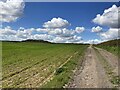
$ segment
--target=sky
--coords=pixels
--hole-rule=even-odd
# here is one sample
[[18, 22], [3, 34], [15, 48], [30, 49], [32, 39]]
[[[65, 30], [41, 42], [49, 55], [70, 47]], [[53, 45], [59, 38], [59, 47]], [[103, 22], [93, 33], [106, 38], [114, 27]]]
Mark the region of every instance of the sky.
[[16, 0], [7, 0], [5, 1], [0, 1], [0, 8], [2, 8], [2, 12], [0, 12], [0, 22], [2, 22], [2, 27], [0, 31], [0, 40], [21, 41], [21, 40], [32, 39], [43, 40], [58, 43], [92, 43], [94, 40], [94, 43], [99, 43], [105, 41], [114, 39], [118, 38], [118, 32], [120, 25], [118, 25], [118, 7], [119, 9], [118, 3], [112, 2], [77, 2], [73, 3], [67, 2], [24, 2], [21, 0], [17, 3]]

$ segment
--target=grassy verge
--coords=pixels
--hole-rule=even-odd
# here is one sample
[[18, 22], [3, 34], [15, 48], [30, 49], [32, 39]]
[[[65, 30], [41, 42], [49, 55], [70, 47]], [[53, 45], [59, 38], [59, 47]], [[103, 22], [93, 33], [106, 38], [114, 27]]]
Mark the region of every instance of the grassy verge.
[[120, 52], [120, 47], [116, 46], [98, 46], [98, 47], [106, 50], [112, 53], [117, 56], [120, 56], [119, 50]]
[[108, 41], [95, 45], [97, 47], [102, 48], [118, 56], [120, 56], [120, 52], [119, 54], [120, 48], [120, 39], [116, 39]]

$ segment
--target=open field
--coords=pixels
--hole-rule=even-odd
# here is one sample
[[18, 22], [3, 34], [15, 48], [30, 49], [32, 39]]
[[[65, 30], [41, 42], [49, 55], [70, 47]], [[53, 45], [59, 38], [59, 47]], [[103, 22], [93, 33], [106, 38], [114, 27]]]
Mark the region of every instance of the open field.
[[[61, 87], [68, 82], [72, 73], [72, 71], [76, 66], [77, 64], [81, 59], [87, 47], [87, 45], [82, 45], [64, 44], [53, 44], [49, 43], [31, 42], [3, 42], [2, 45], [2, 71], [3, 69], [2, 82], [3, 88], [14, 88], [12, 87], [19, 88], [26, 88], [49, 87]], [[52, 84], [48, 83], [47, 85], [47, 83], [50, 79], [54, 79], [50, 82], [52, 82]]]
[[96, 45], [92, 45], [72, 44], [58, 44], [41, 41], [25, 41], [23, 42], [3, 42], [2, 45], [2, 71], [3, 69], [2, 76], [2, 82], [3, 88], [87, 88], [114, 88], [118, 87], [120, 83], [120, 79], [118, 71], [118, 63], [119, 65], [118, 58], [118, 48], [116, 40], [111, 42], [111, 41], [103, 43]]

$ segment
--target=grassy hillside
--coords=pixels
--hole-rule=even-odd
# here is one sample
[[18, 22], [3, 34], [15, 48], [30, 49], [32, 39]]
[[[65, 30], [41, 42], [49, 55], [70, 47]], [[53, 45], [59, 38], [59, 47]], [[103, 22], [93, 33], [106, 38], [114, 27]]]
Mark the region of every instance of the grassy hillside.
[[[27, 88], [45, 87], [61, 87], [66, 83], [67, 83], [69, 79], [73, 69], [75, 68], [82, 55], [83, 55], [85, 50], [87, 47], [87, 45], [83, 45], [65, 44], [56, 44], [37, 42], [3, 42], [2, 45], [2, 56], [3, 74], [3, 78], [2, 83], [4, 88], [12, 87], [10, 88], [16, 87]], [[51, 83], [46, 83], [48, 81], [49, 77], [52, 77]], [[44, 84], [45, 83], [45, 86]]]
[[113, 40], [109, 41], [96, 45], [97, 46], [106, 50], [116, 55], [120, 56], [120, 52], [119, 54], [120, 48], [120, 39], [118, 40]]

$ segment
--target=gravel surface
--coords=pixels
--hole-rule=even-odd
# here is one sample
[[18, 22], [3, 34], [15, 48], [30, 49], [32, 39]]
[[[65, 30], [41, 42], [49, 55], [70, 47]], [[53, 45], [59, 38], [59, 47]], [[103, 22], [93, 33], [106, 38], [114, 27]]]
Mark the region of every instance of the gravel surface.
[[107, 51], [103, 49], [99, 48], [96, 49], [100, 52], [100, 53], [107, 61], [111, 66], [113, 68], [113, 72], [117, 75], [118, 75], [118, 57]]
[[75, 71], [75, 73], [72, 80], [71, 80], [67, 86], [67, 88], [111, 88], [113, 87], [108, 78], [105, 72], [105, 70], [101, 64], [97, 56], [95, 51], [92, 47], [91, 45], [89, 48], [88, 46], [88, 48], [85, 55], [84, 61], [82, 67], [81, 67]]

